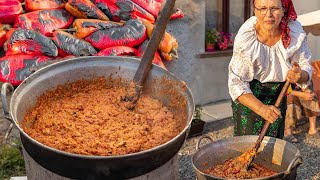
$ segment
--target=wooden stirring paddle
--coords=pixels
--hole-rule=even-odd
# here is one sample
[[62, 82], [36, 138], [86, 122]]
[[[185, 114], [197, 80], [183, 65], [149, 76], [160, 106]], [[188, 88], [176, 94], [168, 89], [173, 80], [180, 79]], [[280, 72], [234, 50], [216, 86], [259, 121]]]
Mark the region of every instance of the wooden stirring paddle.
[[[260, 134], [257, 140], [253, 150], [252, 149], [249, 151], [254, 151], [253, 153], [251, 152], [250, 154], [254, 154], [250, 156], [250, 159], [247, 165], [246, 166], [246, 170], [248, 170], [250, 168], [253, 161], [256, 155], [258, 150], [260, 147], [261, 143], [269, 128], [270, 124], [270, 122], [266, 121]], [[276, 107], [278, 108], [279, 107], [282, 100], [285, 95], [288, 88], [290, 84], [289, 80], [288, 82], [287, 80], [281, 91], [276, 101], [275, 106]]]
[[154, 55], [158, 48], [161, 40], [165, 32], [166, 27], [171, 16], [172, 15], [175, 3], [176, 0], [166, 0], [166, 1], [162, 8], [156, 21], [154, 29], [151, 36], [150, 40], [147, 45], [145, 52], [142, 57], [138, 68], [136, 72], [133, 80], [135, 92], [133, 94], [131, 93], [127, 93], [123, 100], [126, 101], [131, 101], [131, 103], [128, 107], [128, 109], [134, 109], [138, 100], [140, 96], [144, 81], [146, 78], [151, 68], [152, 62]]

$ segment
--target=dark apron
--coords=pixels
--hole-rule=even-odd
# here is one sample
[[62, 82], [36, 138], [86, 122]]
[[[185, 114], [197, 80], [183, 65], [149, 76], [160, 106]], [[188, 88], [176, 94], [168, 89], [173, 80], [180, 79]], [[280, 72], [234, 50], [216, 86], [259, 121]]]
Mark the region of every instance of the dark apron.
[[[263, 118], [247, 107], [238, 102], [232, 102], [233, 117], [234, 127], [234, 136], [251, 135], [259, 135], [265, 122], [267, 122]], [[254, 96], [260, 100], [263, 103], [267, 105], [274, 105], [285, 83], [283, 82], [276, 82], [262, 83], [257, 80], [250, 81], [250, 88], [252, 91]], [[266, 135], [278, 138], [283, 138], [284, 132], [284, 120], [286, 112], [286, 97], [284, 97], [279, 107], [282, 117], [279, 117], [275, 122], [271, 124]]]

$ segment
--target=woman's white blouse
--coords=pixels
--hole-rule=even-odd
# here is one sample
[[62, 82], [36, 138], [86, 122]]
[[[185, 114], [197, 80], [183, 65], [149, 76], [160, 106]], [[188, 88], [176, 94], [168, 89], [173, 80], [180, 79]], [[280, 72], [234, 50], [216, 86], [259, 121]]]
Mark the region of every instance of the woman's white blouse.
[[302, 70], [306, 71], [309, 75], [309, 81], [304, 84], [298, 84], [302, 89], [309, 85], [312, 73], [312, 69], [310, 64], [311, 54], [306, 42], [306, 35], [300, 23], [296, 21], [292, 21], [289, 23], [291, 42], [288, 48], [284, 48], [282, 41], [280, 40], [274, 45], [270, 47], [258, 41], [255, 28], [257, 19], [254, 15], [244, 23], [239, 30], [239, 31], [235, 38], [234, 44], [233, 55], [229, 65], [229, 76], [228, 81], [229, 93], [233, 101], [237, 100], [237, 98], [243, 94], [252, 93], [249, 83], [254, 79], [255, 79], [263, 83], [268, 82], [285, 82], [287, 73], [292, 67], [292, 62], [298, 62]]

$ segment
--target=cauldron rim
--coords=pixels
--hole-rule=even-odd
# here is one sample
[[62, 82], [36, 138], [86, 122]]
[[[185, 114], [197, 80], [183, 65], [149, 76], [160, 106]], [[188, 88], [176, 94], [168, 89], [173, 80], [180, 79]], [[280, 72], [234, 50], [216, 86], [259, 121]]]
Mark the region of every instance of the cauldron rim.
[[[209, 143], [198, 149], [196, 151], [192, 156], [191, 161], [193, 169], [199, 173], [203, 176], [207, 176], [214, 179], [225, 180], [227, 179], [207, 174], [203, 172], [198, 168], [196, 166], [194, 162], [195, 162], [195, 156], [197, 156], [203, 147], [204, 148], [208, 148], [210, 145], [215, 144], [222, 143], [220, 142], [227, 141], [232, 139], [241, 138], [251, 138], [258, 139], [258, 136], [256, 135], [246, 135], [242, 136], [237, 136], [220, 139]], [[301, 153], [299, 149], [291, 143], [287, 142], [284, 140], [268, 136], [265, 136], [265, 137], [262, 142], [266, 141], [266, 139], [271, 139], [271, 138], [279, 140], [280, 142], [287, 143], [291, 148], [295, 148], [297, 150], [297, 154], [296, 157], [300, 157], [301, 155]], [[284, 170], [280, 172], [277, 172], [277, 174], [271, 176], [267, 176], [258, 178], [254, 178], [254, 180], [263, 180], [271, 178], [277, 178], [282, 176], [286, 174], [286, 170]], [[300, 164], [297, 166], [292, 168], [292, 169], [297, 168]], [[228, 180], [235, 180], [237, 179], [232, 179], [228, 178]], [[245, 180], [253, 180], [251, 179], [242, 179]]]
[[[102, 159], [120, 159], [132, 157], [149, 153], [159, 149], [163, 148], [169, 144], [174, 143], [176, 139], [177, 139], [185, 133], [191, 125], [191, 120], [187, 122], [189, 118], [186, 120], [186, 124], [184, 128], [176, 136], [165, 143], [162, 144], [149, 149], [133, 153], [121, 155], [109, 156], [84, 155], [71, 153], [57, 149], [41, 143], [31, 137], [24, 131], [15, 118], [12, 118], [13, 116], [12, 112], [13, 111], [9, 110], [10, 116], [15, 126], [19, 129], [19, 132], [23, 134], [29, 140], [35, 143], [41, 147], [51, 151], [59, 153], [65, 156], [76, 158], [95, 159], [97, 160]], [[132, 57], [120, 57], [114, 56], [110, 57], [92, 56], [88, 57], [84, 56], [85, 57], [76, 57], [57, 62], [44, 67], [40, 69], [35, 72], [30, 76], [23, 81], [16, 89], [12, 95], [11, 101], [15, 95], [16, 96], [15, 92], [19, 91], [21, 89], [28, 84], [28, 81], [32, 81], [33, 77], [42, 73], [44, 73], [51, 68], [60, 64], [64, 64], [73, 61], [78, 61], [89, 58], [98, 59], [104, 58], [105, 60], [112, 59], [126, 59], [126, 61], [134, 61], [139, 65], [140, 59]], [[161, 71], [164, 71], [171, 76], [175, 80], [181, 81], [174, 74], [170, 72], [165, 70], [158, 65], [152, 64], [153, 68], [155, 68]], [[193, 97], [192, 92], [186, 84], [186, 92], [190, 94], [191, 100], [192, 105], [194, 101]], [[10, 103], [10, 108], [12, 110], [13, 103]], [[194, 107], [191, 108], [194, 109]], [[192, 119], [192, 114], [191, 117]]]

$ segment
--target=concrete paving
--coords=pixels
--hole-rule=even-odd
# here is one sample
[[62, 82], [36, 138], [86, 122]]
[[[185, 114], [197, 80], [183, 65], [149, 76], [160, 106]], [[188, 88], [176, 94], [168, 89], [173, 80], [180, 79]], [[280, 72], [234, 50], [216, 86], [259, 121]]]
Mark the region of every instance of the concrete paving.
[[206, 122], [210, 122], [228, 118], [232, 117], [231, 100], [227, 100], [225, 101], [218, 102], [216, 103], [212, 103], [202, 106], [202, 120]]

